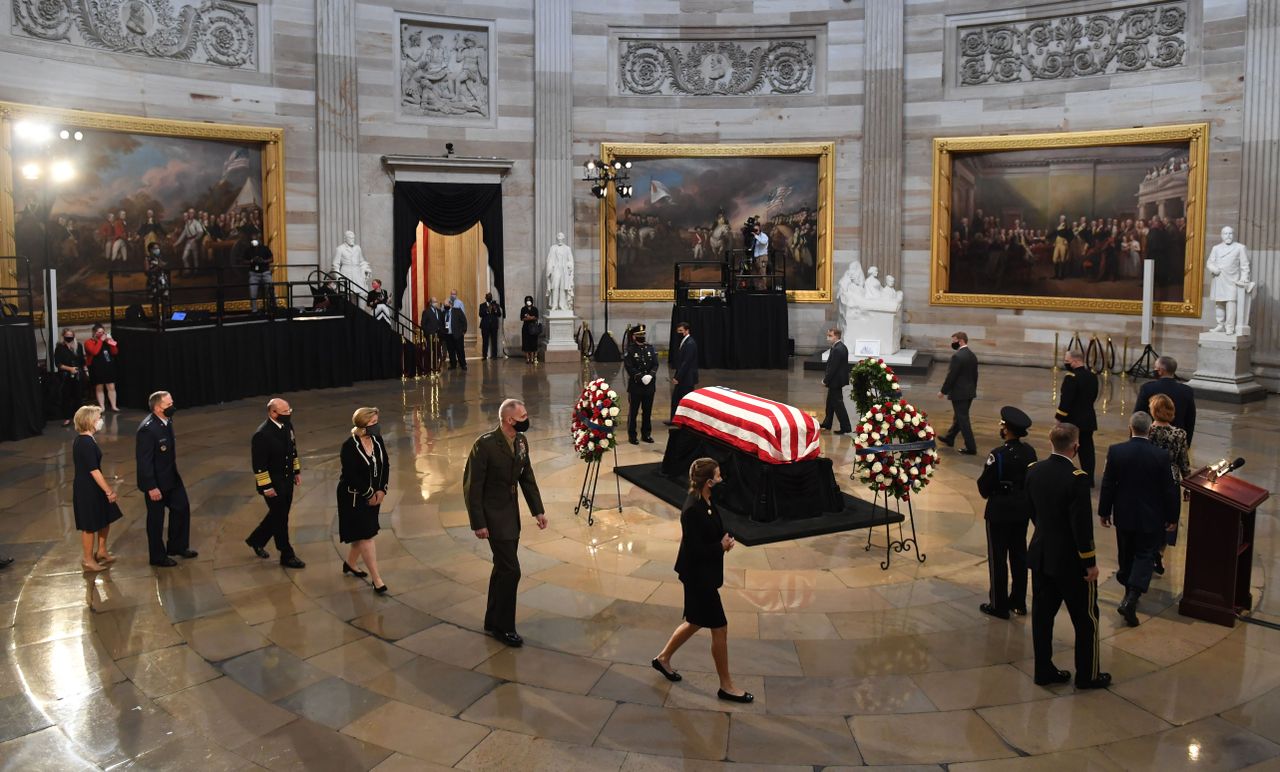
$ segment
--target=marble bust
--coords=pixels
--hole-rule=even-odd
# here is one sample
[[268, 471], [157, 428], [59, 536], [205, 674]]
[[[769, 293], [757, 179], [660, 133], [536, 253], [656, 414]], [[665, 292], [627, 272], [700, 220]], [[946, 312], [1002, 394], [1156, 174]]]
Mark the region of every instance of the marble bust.
[[876, 299], [880, 297], [883, 286], [878, 277], [879, 272], [877, 266], [872, 266], [867, 270], [867, 274], [863, 286], [863, 294], [866, 299]]
[[1206, 268], [1212, 277], [1210, 294], [1214, 304], [1216, 325], [1209, 331], [1231, 335], [1242, 333], [1247, 326], [1251, 296], [1257, 285], [1251, 279], [1251, 267], [1245, 245], [1234, 240], [1234, 229], [1228, 226], [1221, 229], [1221, 242], [1214, 246], [1206, 262]]
[[556, 242], [548, 251], [545, 270], [547, 302], [547, 311], [573, 311], [574, 280], [574, 263], [572, 250], [565, 242], [565, 233], [557, 233]]
[[371, 267], [364, 257], [360, 246], [356, 244], [354, 231], [348, 230], [344, 234], [344, 240], [336, 249], [333, 264], [333, 272], [346, 277], [352, 284], [362, 289], [369, 287], [372, 271]]

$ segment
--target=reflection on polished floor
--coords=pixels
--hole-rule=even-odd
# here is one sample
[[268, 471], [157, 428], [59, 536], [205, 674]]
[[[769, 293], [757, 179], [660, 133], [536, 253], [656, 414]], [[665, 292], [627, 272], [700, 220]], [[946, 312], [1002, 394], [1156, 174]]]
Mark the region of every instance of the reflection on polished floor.
[[[71, 510], [71, 433], [50, 423], [44, 436], [0, 446], [0, 553], [18, 558], [0, 577], [0, 761], [5, 769], [526, 769], [651, 770], [892, 765], [914, 769], [1069, 769], [1280, 768], [1280, 632], [1256, 626], [1219, 627], [1178, 616], [1184, 547], [1172, 549], [1133, 630], [1119, 623], [1113, 532], [1098, 530], [1104, 668], [1116, 675], [1113, 688], [1099, 693], [1033, 685], [1029, 617], [1001, 622], [978, 613], [987, 582], [982, 508], [973, 483], [984, 461], [945, 450], [939, 473], [915, 506], [925, 564], [901, 554], [882, 572], [883, 529], [866, 552], [864, 531], [732, 551], [723, 595], [730, 622], [730, 661], [738, 684], [758, 696], [751, 706], [719, 702], [705, 631], [676, 655], [685, 681], [671, 685], [647, 665], [680, 617], [681, 591], [672, 569], [680, 531], [675, 510], [623, 481], [621, 509], [599, 510], [594, 528], [572, 515], [584, 469], [570, 448], [569, 409], [589, 372], [572, 365], [528, 366], [516, 360], [479, 363], [440, 382], [374, 383], [347, 389], [289, 394], [305, 472], [291, 521], [304, 571], [288, 571], [254, 556], [243, 540], [264, 511], [248, 464], [248, 439], [263, 416], [265, 398], [185, 411], [176, 393], [179, 461], [193, 504], [193, 546], [201, 555], [173, 570], [148, 567], [141, 495], [134, 487], [132, 436], [141, 414], [111, 416], [101, 437], [106, 475], [117, 478], [126, 517], [111, 534], [118, 563], [99, 575], [82, 575]], [[480, 634], [490, 555], [469, 530], [460, 492], [466, 451], [507, 395], [525, 398], [532, 420], [532, 452], [551, 526], [524, 531], [519, 626], [527, 646], [513, 651]], [[338, 453], [355, 406], [377, 404], [394, 467], [377, 543], [389, 596], [341, 574], [334, 497]], [[1275, 490], [1278, 416], [1274, 399], [1244, 407], [1201, 404], [1193, 463], [1244, 455], [1248, 480]], [[1043, 458], [1054, 383], [1045, 370], [985, 367], [973, 417], [983, 448], [994, 446], [999, 405], [1018, 403], [1038, 422], [1031, 438]], [[703, 384], [721, 383], [818, 411], [824, 400], [819, 375], [797, 365], [788, 373], [703, 372]], [[1274, 499], [1259, 513], [1253, 595], [1263, 616], [1279, 615]], [[1114, 377], [1104, 385], [1099, 450], [1123, 437], [1136, 386]], [[945, 425], [951, 415], [935, 396], [943, 367], [927, 378], [905, 378], [910, 399]], [[660, 426], [656, 446], [621, 446], [618, 463], [658, 460], [666, 437]], [[823, 435], [845, 489], [851, 456], [847, 439]], [[1056, 629], [1064, 651], [1071, 637], [1064, 610]], [[601, 506], [614, 502], [612, 478], [601, 481]]]

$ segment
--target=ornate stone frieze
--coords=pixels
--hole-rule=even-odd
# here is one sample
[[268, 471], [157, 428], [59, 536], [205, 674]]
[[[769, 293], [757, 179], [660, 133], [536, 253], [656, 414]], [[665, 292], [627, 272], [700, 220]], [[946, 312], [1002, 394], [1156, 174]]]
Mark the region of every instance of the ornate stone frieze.
[[621, 38], [618, 42], [618, 94], [628, 96], [704, 96], [805, 95], [814, 94], [816, 88], [817, 36], [748, 40], [707, 39], [685, 40]]
[[14, 35], [93, 49], [237, 69], [258, 70], [258, 39], [259, 13], [257, 5], [226, 0], [12, 0], [12, 31]]
[[494, 29], [486, 24], [467, 25], [403, 16], [398, 21], [399, 114], [413, 118], [476, 119], [492, 118], [496, 77], [492, 47]]
[[959, 86], [968, 86], [1048, 80], [1176, 67], [1184, 65], [1187, 52], [1187, 1], [1160, 2], [1083, 14], [1066, 14], [1043, 18], [957, 27]]

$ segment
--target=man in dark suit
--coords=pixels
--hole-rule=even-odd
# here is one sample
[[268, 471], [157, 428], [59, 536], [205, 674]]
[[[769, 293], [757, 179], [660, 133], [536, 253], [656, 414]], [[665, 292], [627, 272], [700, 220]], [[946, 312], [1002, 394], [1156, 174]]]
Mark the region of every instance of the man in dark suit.
[[1127, 590], [1117, 610], [1131, 628], [1139, 625], [1135, 610], [1141, 595], [1147, 591], [1165, 532], [1176, 527], [1180, 508], [1180, 496], [1167, 451], [1151, 443], [1148, 436], [1152, 422], [1151, 416], [1143, 411], [1130, 416], [1130, 440], [1109, 447], [1101, 488], [1098, 513], [1102, 526], [1109, 528], [1114, 515], [1119, 566], [1116, 577]]
[[1134, 412], [1144, 412], [1150, 414], [1149, 400], [1156, 394], [1165, 394], [1174, 402], [1175, 414], [1172, 425], [1186, 431], [1188, 446], [1192, 443], [1196, 419], [1196, 408], [1193, 389], [1189, 385], [1179, 382], [1176, 377], [1177, 363], [1176, 359], [1170, 356], [1159, 356], [1155, 364], [1157, 378], [1142, 385], [1139, 390]]
[[[175, 410], [173, 398], [167, 391], [157, 391], [149, 396], [150, 415], [142, 421], [136, 434], [135, 451], [137, 487], [146, 494], [147, 519], [146, 524], [151, 566], [172, 567], [177, 565], [171, 556], [179, 556], [190, 559], [198, 556], [197, 552], [189, 548], [190, 516], [189, 500], [176, 465], [175, 435], [171, 420]], [[169, 510], [169, 525], [167, 546], [164, 537], [165, 508]]]
[[507, 398], [499, 408], [500, 426], [477, 439], [469, 453], [464, 472], [464, 498], [471, 526], [477, 538], [488, 540], [493, 556], [493, 566], [489, 585], [484, 629], [507, 646], [519, 647], [524, 642], [515, 629], [516, 595], [521, 574], [517, 553], [521, 527], [517, 489], [518, 485], [540, 529], [545, 529], [547, 520], [529, 456], [529, 447], [525, 433], [529, 428], [528, 413], [523, 401]]
[[847, 348], [842, 341], [842, 330], [833, 327], [828, 329], [826, 338], [830, 347], [823, 382], [826, 392], [825, 414], [820, 425], [822, 429], [831, 430], [834, 420], [838, 420], [840, 427], [834, 434], [847, 434], [852, 430], [848, 413], [844, 403], [843, 388], [849, 384], [850, 368]]
[[420, 324], [430, 352], [429, 361], [432, 369], [437, 356], [444, 356], [438, 352], [444, 350], [443, 330], [444, 322], [444, 311], [439, 305], [437, 300], [434, 296], [429, 299], [427, 306], [422, 312]]
[[986, 501], [984, 516], [986, 522], [990, 587], [988, 603], [980, 604], [980, 612], [1007, 620], [1011, 611], [1020, 616], [1026, 615], [1027, 565], [1027, 545], [1026, 534], [1031, 512], [1025, 486], [1026, 471], [1038, 459], [1034, 448], [1022, 442], [1032, 423], [1024, 411], [1012, 406], [1001, 408], [1000, 437], [1005, 443], [991, 452], [977, 481], [978, 492]]
[[698, 350], [696, 341], [691, 337], [689, 323], [681, 322], [676, 325], [676, 333], [679, 341], [670, 356], [670, 366], [673, 371], [671, 381], [673, 385], [670, 418], [674, 419], [680, 400], [697, 388], [698, 378]]
[[251, 461], [258, 493], [263, 496], [268, 512], [245, 542], [258, 557], [265, 559], [270, 556], [264, 548], [269, 539], [274, 538], [281, 565], [288, 568], [300, 569], [305, 567], [305, 563], [297, 558], [288, 537], [288, 521], [295, 488], [301, 485], [300, 462], [296, 447], [295, 433], [291, 423], [292, 409], [288, 402], [280, 398], [272, 398], [267, 404], [267, 418], [256, 430], [251, 441]]
[[1096, 463], [1093, 436], [1097, 429], [1097, 419], [1094, 404], [1098, 395], [1098, 381], [1096, 375], [1085, 365], [1083, 352], [1069, 348], [1064, 357], [1065, 374], [1060, 390], [1060, 399], [1055, 415], [1057, 421], [1075, 425], [1079, 431], [1079, 467], [1088, 475], [1090, 487], [1094, 487]]
[[443, 333], [450, 362], [449, 369], [454, 369], [460, 365], [463, 370], [467, 370], [464, 346], [464, 336], [467, 330], [467, 320], [463, 309], [460, 303], [455, 303], [452, 299], [445, 304], [444, 311], [444, 329]]
[[501, 305], [494, 300], [491, 293], [486, 293], [484, 302], [480, 304], [479, 310], [482, 341], [482, 358], [499, 359], [498, 333], [503, 311]]
[[1098, 572], [1093, 534], [1090, 492], [1085, 472], [1077, 469], [1072, 461], [1078, 446], [1078, 430], [1072, 424], [1060, 423], [1051, 430], [1049, 438], [1054, 452], [1046, 460], [1035, 463], [1027, 470], [1026, 487], [1035, 529], [1028, 550], [1028, 564], [1032, 573], [1032, 631], [1035, 663], [1034, 680], [1037, 685], [1065, 683], [1071, 679], [1071, 672], [1057, 669], [1052, 661], [1054, 617], [1065, 602], [1075, 633], [1075, 684], [1078, 689], [1106, 688], [1111, 682], [1111, 674], [1100, 671], [1100, 648], [1098, 634], [1097, 584]]
[[658, 368], [658, 360], [655, 348], [646, 342], [647, 332], [645, 325], [641, 324], [632, 331], [632, 342], [628, 345], [624, 360], [624, 366], [628, 377], [627, 384], [629, 408], [628, 425], [628, 439], [630, 444], [635, 445], [639, 444], [637, 437], [637, 415], [641, 419], [639, 428], [641, 437], [645, 443], [653, 443], [651, 420], [651, 414], [654, 397], [656, 393], [656, 376]]
[[975, 399], [978, 379], [978, 359], [968, 347], [968, 337], [966, 332], [958, 331], [951, 336], [951, 346], [955, 353], [950, 360], [948, 372], [938, 395], [951, 401], [954, 416], [952, 425], [945, 434], [938, 437], [939, 441], [952, 448], [958, 433], [963, 436], [965, 447], [958, 452], [967, 455], [976, 455], [976, 444], [969, 418], [971, 403]]

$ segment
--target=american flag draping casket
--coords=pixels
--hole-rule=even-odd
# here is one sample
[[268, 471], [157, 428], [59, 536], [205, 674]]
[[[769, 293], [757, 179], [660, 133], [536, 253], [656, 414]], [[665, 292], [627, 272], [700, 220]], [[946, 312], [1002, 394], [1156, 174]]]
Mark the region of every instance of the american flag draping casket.
[[795, 407], [724, 387], [707, 387], [694, 390], [680, 401], [673, 422], [721, 440], [768, 463], [785, 464], [817, 458], [820, 453], [819, 428], [814, 417]]

